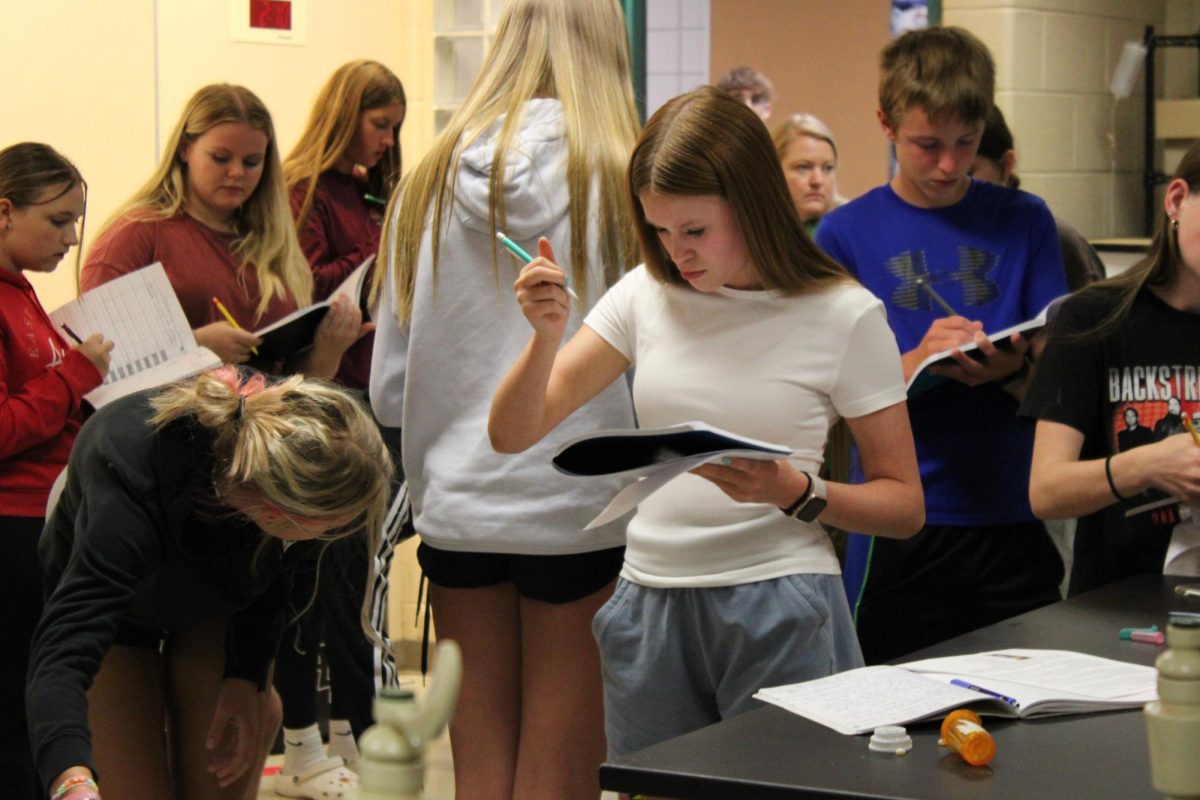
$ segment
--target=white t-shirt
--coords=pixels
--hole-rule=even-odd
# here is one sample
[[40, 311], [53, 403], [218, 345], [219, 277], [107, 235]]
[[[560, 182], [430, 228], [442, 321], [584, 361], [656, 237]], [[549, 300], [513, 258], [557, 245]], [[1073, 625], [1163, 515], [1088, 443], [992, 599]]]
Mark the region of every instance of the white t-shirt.
[[[633, 388], [634, 403], [640, 427], [650, 428], [698, 420], [756, 439], [792, 446], [796, 468], [815, 473], [820, 466], [829, 427], [840, 418], [862, 416], [906, 400], [898, 348], [879, 299], [851, 281], [805, 296], [785, 296], [775, 291], [747, 291], [724, 288], [712, 294], [658, 282], [641, 266], [627, 275], [602, 298], [583, 322], [636, 366]], [[689, 473], [678, 477], [642, 503], [628, 529], [624, 577], [641, 585], [664, 588], [736, 585], [801, 573], [838, 574], [840, 565], [821, 525], [790, 520], [771, 504], [735, 502], [710, 482]]]

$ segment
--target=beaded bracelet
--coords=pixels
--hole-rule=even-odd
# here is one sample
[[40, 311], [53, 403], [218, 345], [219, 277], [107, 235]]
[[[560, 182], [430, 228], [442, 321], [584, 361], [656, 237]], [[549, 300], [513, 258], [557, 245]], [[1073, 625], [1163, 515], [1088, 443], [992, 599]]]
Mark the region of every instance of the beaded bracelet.
[[1105, 473], [1111, 492], [1116, 499], [1122, 501], [1128, 499], [1120, 494], [1115, 484], [1111, 470], [1111, 461], [1113, 456], [1109, 455], [1105, 460]]
[[[63, 781], [55, 790], [51, 796], [51, 800], [61, 800], [68, 794], [79, 788], [84, 788], [98, 792], [98, 786], [92, 777], [87, 775], [77, 775]], [[77, 800], [86, 800], [83, 796]], [[91, 797], [99, 797], [95, 793]]]

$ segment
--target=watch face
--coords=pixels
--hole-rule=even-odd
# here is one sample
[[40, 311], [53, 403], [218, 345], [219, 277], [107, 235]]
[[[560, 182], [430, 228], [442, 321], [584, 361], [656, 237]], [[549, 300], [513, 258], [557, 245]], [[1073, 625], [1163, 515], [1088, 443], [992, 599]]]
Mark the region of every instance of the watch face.
[[807, 522], [815, 520], [825, 508], [827, 504], [827, 499], [820, 497], [812, 497], [799, 511], [796, 515], [796, 518], [802, 521]]

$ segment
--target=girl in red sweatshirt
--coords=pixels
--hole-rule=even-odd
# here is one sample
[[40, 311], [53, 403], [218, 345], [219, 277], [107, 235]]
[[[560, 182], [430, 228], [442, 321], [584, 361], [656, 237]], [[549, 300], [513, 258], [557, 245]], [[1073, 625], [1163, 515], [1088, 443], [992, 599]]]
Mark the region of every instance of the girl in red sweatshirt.
[[112, 343], [98, 333], [75, 345], [68, 342], [47, 316], [23, 272], [52, 272], [69, 249], [80, 243], [75, 230], [85, 211], [86, 185], [77, 169], [64, 157], [44, 144], [22, 143], [0, 150], [0, 533], [0, 605], [6, 622], [0, 628], [0, 755], [0, 768], [12, 797], [24, 800], [43, 796], [34, 771], [26, 729], [24, 690], [30, 640], [43, 606], [36, 547], [44, 522], [46, 503], [53, 482], [66, 463], [70, 449], [83, 419], [83, 395], [100, 385], [107, 370]]

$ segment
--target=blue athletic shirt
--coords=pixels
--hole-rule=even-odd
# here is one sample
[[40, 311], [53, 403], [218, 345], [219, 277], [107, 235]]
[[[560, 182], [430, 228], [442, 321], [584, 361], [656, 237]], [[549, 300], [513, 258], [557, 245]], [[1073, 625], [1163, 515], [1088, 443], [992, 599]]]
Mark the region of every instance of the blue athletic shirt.
[[[1028, 193], [973, 180], [964, 198], [953, 206], [936, 209], [917, 208], [899, 198], [886, 184], [824, 216], [815, 241], [882, 300], [902, 353], [914, 349], [943, 311], [920, 286], [917, 279], [924, 277], [942, 298], [962, 316], [982, 321], [985, 332], [997, 331], [1036, 316], [1050, 301], [1067, 292], [1055, 221], [1043, 200]], [[908, 401], [924, 492], [927, 525], [1004, 525], [1034, 520], [1027, 498], [1034, 424], [1017, 417], [1017, 401], [995, 382], [972, 388], [955, 381], [948, 381]]]

